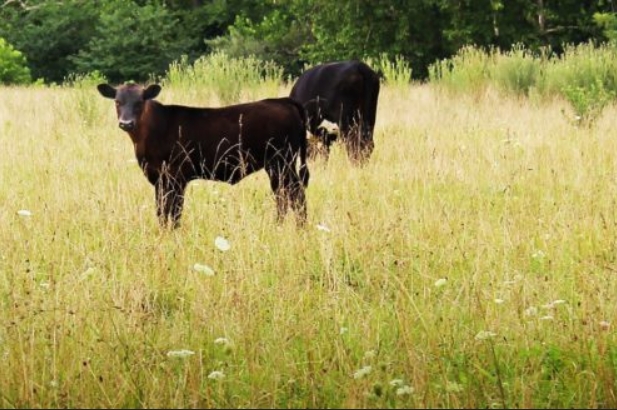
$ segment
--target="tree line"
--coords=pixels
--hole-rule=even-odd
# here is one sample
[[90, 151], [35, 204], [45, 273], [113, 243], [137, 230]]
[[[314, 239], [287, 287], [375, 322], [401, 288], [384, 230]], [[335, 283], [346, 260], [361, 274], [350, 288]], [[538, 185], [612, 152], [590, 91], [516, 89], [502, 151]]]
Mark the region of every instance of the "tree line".
[[[48, 84], [65, 82], [70, 75], [97, 72], [112, 82], [144, 81], [164, 74], [172, 62], [182, 59], [192, 61], [216, 51], [223, 51], [232, 57], [253, 56], [264, 61], [272, 61], [284, 69], [286, 75], [295, 76], [307, 66], [326, 61], [356, 58], [402, 58], [409, 63], [413, 79], [427, 79], [430, 64], [451, 57], [466, 45], [489, 49], [509, 50], [516, 46], [541, 53], [561, 53], [565, 46], [593, 42], [599, 45], [611, 40], [617, 28], [613, 0], [246, 0], [0, 0], [0, 61], [0, 83], [18, 83], [40, 81]], [[22, 69], [21, 75], [6, 76], [15, 66]]]

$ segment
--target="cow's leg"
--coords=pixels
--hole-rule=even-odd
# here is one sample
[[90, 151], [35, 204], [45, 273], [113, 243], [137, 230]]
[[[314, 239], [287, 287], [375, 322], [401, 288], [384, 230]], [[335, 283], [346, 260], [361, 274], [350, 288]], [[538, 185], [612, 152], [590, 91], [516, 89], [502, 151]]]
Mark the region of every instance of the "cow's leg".
[[283, 181], [284, 174], [283, 169], [278, 162], [270, 161], [272, 162], [265, 167], [270, 180], [270, 185], [275, 198], [277, 209], [277, 222], [281, 222], [287, 212], [288, 202], [285, 196], [285, 193]]
[[332, 144], [336, 137], [335, 134], [333, 139], [333, 134], [330, 134], [326, 129], [320, 128], [318, 132], [319, 133], [318, 138], [322, 146], [319, 149], [319, 153], [323, 156], [325, 161], [328, 161], [330, 153], [330, 148]]
[[306, 202], [304, 185], [296, 169], [296, 156], [290, 152], [284, 159], [282, 180], [283, 186], [283, 194], [286, 205], [286, 209], [290, 205], [296, 215], [296, 220], [299, 226], [304, 226], [306, 219]]
[[330, 147], [332, 143], [336, 138], [336, 134], [331, 134], [326, 130], [322, 128], [318, 128], [312, 136], [307, 142], [307, 155], [310, 160], [315, 160], [320, 157], [322, 157], [327, 161], [329, 157], [330, 151]]
[[306, 222], [307, 216], [307, 207], [306, 202], [305, 189], [296, 171], [292, 169], [293, 174], [289, 181], [289, 186], [287, 189], [290, 194], [290, 199], [291, 205], [296, 215], [296, 220], [299, 226], [304, 226]]
[[351, 161], [356, 164], [364, 164], [372, 152], [374, 145], [372, 139], [372, 135], [368, 134], [363, 123], [361, 114], [358, 111], [346, 113], [341, 127], [342, 131], [340, 132], [344, 133], [344, 140], [348, 156]]
[[167, 175], [162, 175], [155, 186], [155, 192], [157, 208], [157, 215], [161, 226], [166, 227], [168, 222], [171, 222], [171, 227], [176, 228], [179, 226], [184, 202], [184, 192], [186, 184]]

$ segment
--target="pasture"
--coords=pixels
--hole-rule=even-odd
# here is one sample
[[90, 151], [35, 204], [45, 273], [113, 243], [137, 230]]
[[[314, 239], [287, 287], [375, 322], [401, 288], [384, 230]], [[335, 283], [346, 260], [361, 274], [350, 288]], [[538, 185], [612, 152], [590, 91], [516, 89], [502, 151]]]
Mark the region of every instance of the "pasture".
[[[617, 160], [616, 106], [609, 106], [591, 128], [574, 126], [565, 101], [510, 98], [491, 91], [469, 95], [450, 95], [429, 85], [382, 86], [378, 105], [374, 154], [364, 167], [351, 167], [342, 146], [334, 144], [329, 161], [309, 162], [308, 226], [299, 229], [290, 215], [280, 226], [266, 176], [262, 171], [233, 186], [207, 181], [194, 182], [188, 187], [181, 228], [172, 231], [159, 228], [155, 213], [153, 189], [137, 166], [129, 137], [117, 127], [113, 103], [98, 96], [94, 84], [82, 87], [0, 88], [0, 227], [0, 407], [237, 407], [349, 407], [584, 408], [617, 406], [617, 305]], [[165, 103], [215, 106], [220, 102], [197, 90], [187, 93], [167, 87], [158, 99]], [[270, 87], [252, 99], [273, 96]], [[289, 84], [279, 88], [278, 97], [289, 94]]]

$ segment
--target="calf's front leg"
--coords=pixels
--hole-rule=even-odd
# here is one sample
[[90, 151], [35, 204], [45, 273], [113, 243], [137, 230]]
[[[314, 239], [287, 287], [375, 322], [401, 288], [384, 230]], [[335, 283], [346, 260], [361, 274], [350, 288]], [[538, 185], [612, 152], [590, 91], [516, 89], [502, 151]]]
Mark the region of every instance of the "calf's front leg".
[[161, 176], [155, 185], [155, 196], [157, 211], [157, 216], [162, 227], [166, 227], [169, 221], [171, 224], [171, 228], [175, 228], [179, 227], [184, 201], [184, 193], [186, 184], [168, 176]]

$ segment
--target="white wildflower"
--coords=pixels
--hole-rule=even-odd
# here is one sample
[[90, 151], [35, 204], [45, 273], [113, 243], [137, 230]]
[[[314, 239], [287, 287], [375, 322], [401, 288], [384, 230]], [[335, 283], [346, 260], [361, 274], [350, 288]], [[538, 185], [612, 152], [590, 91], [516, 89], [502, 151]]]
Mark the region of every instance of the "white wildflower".
[[222, 337], [220, 337], [214, 340], [214, 344], [221, 345], [228, 345], [231, 343], [228, 338]]
[[449, 381], [446, 386], [445, 389], [447, 392], [452, 393], [459, 393], [463, 391], [463, 386], [455, 382], [451, 382]]
[[320, 230], [326, 232], [331, 232], [330, 228], [323, 224], [317, 224], [316, 226], [318, 230]]
[[341, 327], [339, 331], [339, 334], [342, 335], [347, 333], [348, 332], [348, 328], [346, 327]]
[[439, 278], [434, 284], [434, 286], [438, 288], [443, 286], [446, 285], [447, 281], [447, 279], [445, 278]]
[[503, 299], [499, 298], [495, 298], [494, 301], [494, 303], [499, 304], [503, 304], [505, 301]]
[[413, 387], [405, 385], [400, 387], [396, 389], [396, 395], [401, 396], [405, 395], [409, 395], [413, 393], [414, 391]]
[[403, 380], [401, 379], [394, 379], [390, 381], [389, 384], [394, 387], [400, 387], [405, 385]]
[[227, 239], [224, 238], [220, 236], [217, 236], [215, 240], [215, 245], [219, 250], [223, 251], [227, 251], [231, 248], [230, 244]]
[[195, 352], [190, 350], [184, 349], [180, 349], [182, 350], [172, 350], [167, 352], [167, 356], [170, 357], [184, 358], [195, 354]]
[[559, 299], [544, 305], [542, 307], [546, 309], [553, 309], [555, 306], [566, 303], [565, 300], [563, 300]]
[[543, 259], [545, 257], [545, 253], [541, 250], [537, 250], [532, 254], [532, 258], [535, 259]]
[[24, 209], [22, 209], [17, 211], [17, 214], [24, 217], [28, 217], [32, 216], [32, 212], [28, 210]]
[[492, 338], [496, 336], [496, 333], [491, 331], [481, 331], [477, 333], [475, 337], [476, 340], [486, 340]]
[[221, 371], [212, 371], [207, 377], [210, 379], [216, 380], [220, 380], [224, 378], [225, 376], [225, 374]]
[[96, 273], [96, 269], [93, 267], [89, 267], [82, 273], [81, 278], [83, 280], [87, 279], [91, 277]]
[[550, 321], [554, 319], [555, 318], [551, 315], [547, 315], [540, 317], [539, 320], [546, 321]]
[[524, 311], [524, 314], [527, 316], [535, 316], [537, 313], [537, 308], [532, 306], [528, 308]]
[[367, 375], [371, 373], [372, 369], [372, 367], [370, 366], [364, 366], [364, 367], [356, 371], [353, 375], [354, 379], [358, 379], [362, 378]]
[[210, 266], [198, 263], [193, 264], [193, 270], [197, 272], [202, 273], [207, 276], [214, 276], [215, 274], [214, 270], [210, 267]]

